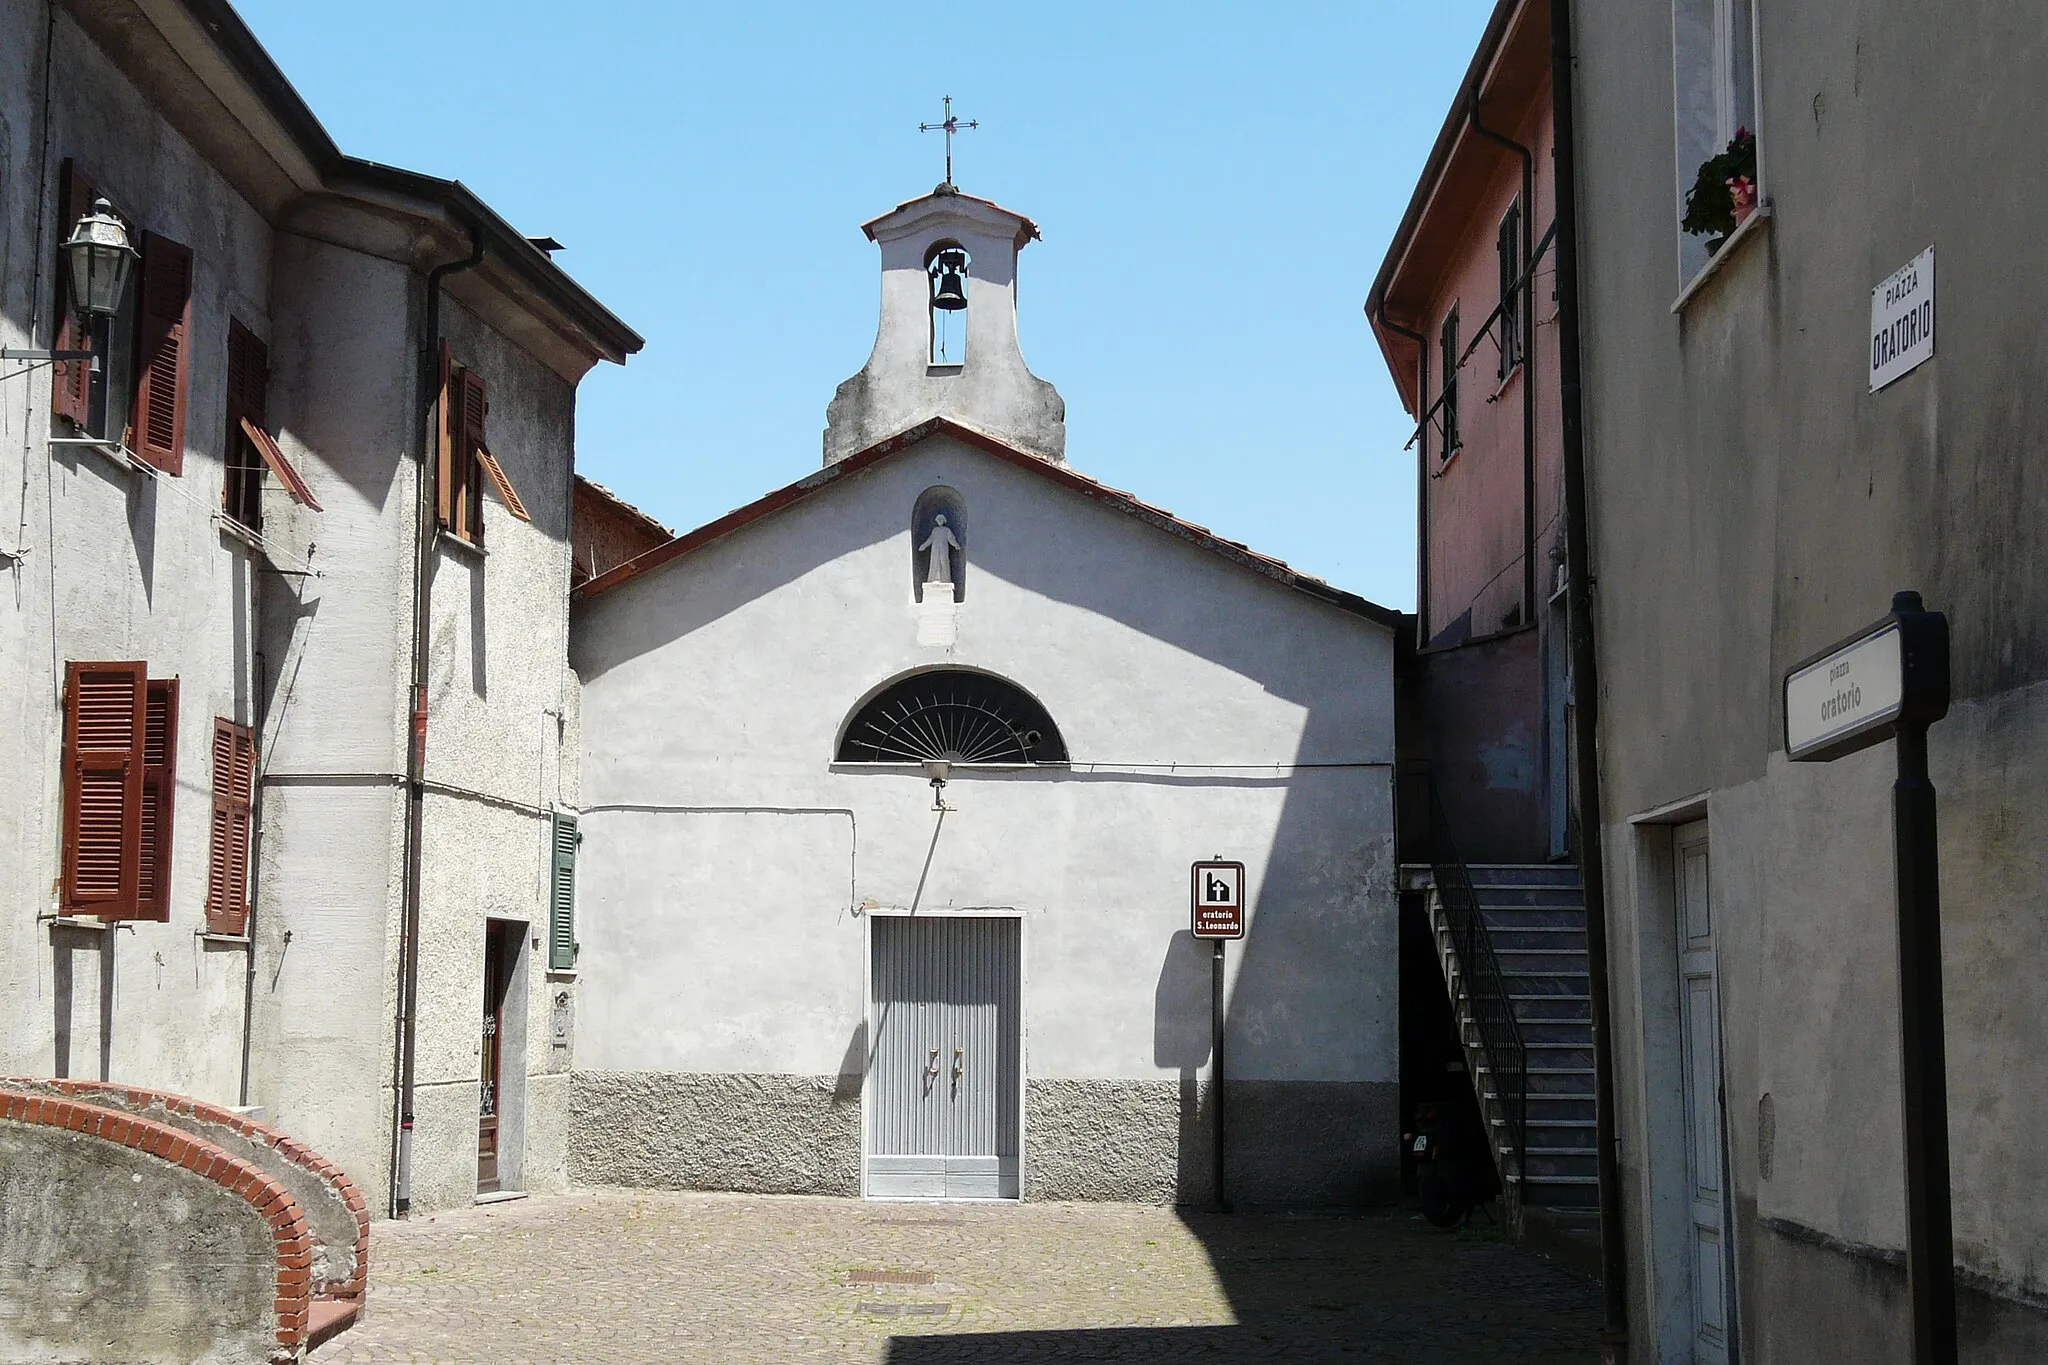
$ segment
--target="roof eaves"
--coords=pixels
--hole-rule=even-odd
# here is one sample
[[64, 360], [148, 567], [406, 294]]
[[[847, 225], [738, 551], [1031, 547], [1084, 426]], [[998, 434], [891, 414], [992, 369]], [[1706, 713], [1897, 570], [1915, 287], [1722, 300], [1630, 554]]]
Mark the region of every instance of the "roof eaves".
[[1018, 467], [1046, 478], [1290, 588], [1391, 629], [1398, 625], [1401, 614], [1292, 568], [1283, 561], [1259, 553], [1120, 490], [1032, 454], [987, 433], [945, 417], [934, 417], [919, 423], [605, 572], [573, 589], [572, 598], [583, 601], [692, 552], [938, 434], [946, 434]]
[[575, 477], [577, 485], [588, 490], [650, 530], [668, 538], [674, 538], [674, 531], [641, 509], [628, 502], [606, 486], [578, 473]]
[[1526, 0], [1497, 0], [1399, 224], [1368, 293], [1364, 311], [1376, 325], [1387, 292], [1407, 254], [1418, 226], [1464, 132], [1472, 93], [1484, 79], [1518, 9]]
[[234, 70], [328, 180], [345, 186], [349, 181], [412, 195], [437, 203], [457, 218], [476, 224], [491, 254], [583, 330], [595, 349], [616, 364], [644, 346], [642, 338], [459, 181], [449, 181], [343, 154], [311, 109], [228, 0], [178, 0], [194, 21], [204, 28]]

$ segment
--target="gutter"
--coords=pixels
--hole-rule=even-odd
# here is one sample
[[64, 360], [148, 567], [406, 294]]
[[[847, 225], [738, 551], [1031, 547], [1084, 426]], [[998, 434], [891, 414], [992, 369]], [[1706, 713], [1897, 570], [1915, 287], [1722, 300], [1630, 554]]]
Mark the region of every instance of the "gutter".
[[424, 768], [427, 715], [427, 674], [430, 645], [429, 583], [438, 524], [435, 513], [437, 443], [428, 433], [437, 431], [443, 419], [438, 371], [441, 283], [446, 276], [474, 268], [484, 259], [486, 248], [481, 230], [470, 224], [472, 250], [467, 258], [433, 267], [426, 275], [419, 377], [422, 394], [429, 395], [420, 436], [419, 474], [416, 483], [416, 538], [412, 611], [414, 625], [410, 675], [410, 724], [407, 748], [407, 818], [405, 842], [404, 901], [397, 1031], [396, 1087], [397, 1095], [391, 1216], [399, 1219], [409, 1215], [416, 1070], [416, 1027], [421, 927], [423, 812], [427, 785]]
[[1604, 1322], [1601, 1357], [1605, 1365], [1619, 1365], [1627, 1360], [1628, 1322], [1627, 1261], [1616, 1119], [1598, 736], [1599, 689], [1591, 596], [1589, 513], [1584, 440], [1581, 338], [1579, 313], [1573, 49], [1570, 0], [1549, 0], [1553, 115], [1559, 367], [1567, 583], [1567, 616], [1571, 655], [1571, 693], [1576, 715], [1573, 764], [1582, 880], [1586, 910], [1596, 1098], [1596, 1132]]

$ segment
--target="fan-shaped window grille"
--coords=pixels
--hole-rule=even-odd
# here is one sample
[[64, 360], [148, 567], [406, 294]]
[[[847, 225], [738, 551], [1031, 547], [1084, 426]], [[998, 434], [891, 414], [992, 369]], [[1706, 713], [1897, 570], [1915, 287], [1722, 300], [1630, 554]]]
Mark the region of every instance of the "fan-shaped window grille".
[[837, 756], [839, 762], [921, 763], [932, 759], [965, 764], [1026, 764], [1066, 762], [1067, 756], [1062, 738], [1044, 708], [1011, 682], [989, 674], [964, 670], [936, 670], [916, 674], [890, 686], [863, 706], [848, 725]]

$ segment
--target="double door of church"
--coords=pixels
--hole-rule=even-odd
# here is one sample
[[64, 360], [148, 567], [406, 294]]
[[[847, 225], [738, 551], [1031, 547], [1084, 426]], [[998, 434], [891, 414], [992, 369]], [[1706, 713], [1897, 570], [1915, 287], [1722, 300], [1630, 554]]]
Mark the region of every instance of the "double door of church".
[[870, 1198], [1017, 1198], [1019, 1191], [1021, 934], [1016, 918], [949, 916], [877, 916], [870, 922], [874, 1038], [866, 1088], [869, 1106], [865, 1190]]

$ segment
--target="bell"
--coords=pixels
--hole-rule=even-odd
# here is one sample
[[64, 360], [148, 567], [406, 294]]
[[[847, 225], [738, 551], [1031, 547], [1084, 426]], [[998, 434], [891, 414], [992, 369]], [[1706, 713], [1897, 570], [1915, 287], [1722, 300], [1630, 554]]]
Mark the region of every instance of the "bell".
[[959, 269], [948, 263], [942, 263], [942, 268], [936, 279], [932, 299], [932, 307], [947, 311], [958, 311], [966, 308], [967, 302], [964, 291], [964, 279]]

